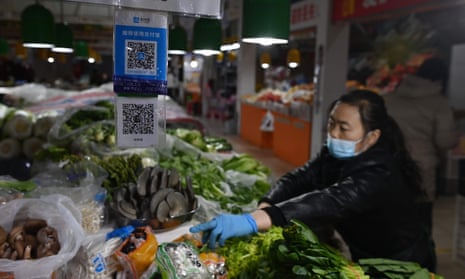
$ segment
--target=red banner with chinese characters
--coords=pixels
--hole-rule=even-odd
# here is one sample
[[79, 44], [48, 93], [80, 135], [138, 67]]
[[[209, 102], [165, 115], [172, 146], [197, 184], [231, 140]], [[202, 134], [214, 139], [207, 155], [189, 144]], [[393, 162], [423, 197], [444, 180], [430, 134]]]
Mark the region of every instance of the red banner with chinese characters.
[[334, 21], [349, 19], [360, 17], [368, 16], [389, 11], [392, 11], [397, 9], [428, 2], [430, 2], [433, 0], [333, 0], [333, 6], [332, 17]]

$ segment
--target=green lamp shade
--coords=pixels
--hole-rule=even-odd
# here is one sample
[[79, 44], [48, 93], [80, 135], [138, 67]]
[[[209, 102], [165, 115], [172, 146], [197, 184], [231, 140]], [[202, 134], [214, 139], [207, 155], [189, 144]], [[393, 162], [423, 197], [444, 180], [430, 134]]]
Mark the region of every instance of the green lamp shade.
[[53, 52], [64, 53], [71, 53], [74, 51], [73, 46], [73, 34], [69, 26], [62, 23], [59, 23], [55, 25], [56, 31], [56, 36], [55, 47], [51, 48]]
[[187, 49], [187, 34], [186, 30], [182, 27], [178, 25], [177, 25], [173, 27], [175, 28], [170, 29], [169, 34], [169, 39], [168, 54], [179, 55], [183, 55], [186, 53]]
[[256, 43], [264, 45], [279, 44], [287, 43], [288, 41], [290, 25], [290, 0], [243, 0], [243, 7], [242, 40], [247, 43]]
[[7, 56], [9, 54], [10, 50], [9, 44], [8, 44], [7, 40], [6, 40], [2, 38], [0, 38], [0, 56]]
[[219, 54], [222, 40], [222, 31], [221, 24], [220, 20], [208, 18], [201, 18], [196, 20], [194, 24], [193, 35], [193, 53], [207, 56]]
[[40, 4], [34, 4], [27, 7], [22, 11], [21, 16], [21, 27], [23, 42], [24, 47], [38, 48], [50, 48], [54, 46], [55, 40], [55, 27], [54, 18], [51, 12]]
[[89, 48], [86, 42], [82, 41], [76, 41], [74, 45], [74, 54], [76, 58], [81, 59], [86, 59], [86, 61], [89, 57]]

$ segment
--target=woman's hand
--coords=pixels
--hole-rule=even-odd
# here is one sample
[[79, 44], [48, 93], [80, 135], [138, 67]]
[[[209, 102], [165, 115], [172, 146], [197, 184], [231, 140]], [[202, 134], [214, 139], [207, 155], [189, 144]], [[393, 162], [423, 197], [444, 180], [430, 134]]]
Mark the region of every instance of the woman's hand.
[[205, 223], [200, 224], [190, 228], [189, 232], [194, 233], [203, 232], [202, 241], [204, 243], [208, 242], [208, 247], [214, 250], [217, 240], [221, 246], [223, 246], [227, 238], [243, 236], [258, 232], [257, 224], [251, 214], [234, 215], [228, 214], [222, 214]]

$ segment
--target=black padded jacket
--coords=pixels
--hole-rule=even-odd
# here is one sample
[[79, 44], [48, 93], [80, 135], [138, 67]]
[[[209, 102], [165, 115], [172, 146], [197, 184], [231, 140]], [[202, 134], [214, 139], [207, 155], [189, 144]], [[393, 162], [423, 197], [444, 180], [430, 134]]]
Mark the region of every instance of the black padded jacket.
[[349, 247], [353, 259], [380, 257], [402, 260], [414, 261], [428, 267], [433, 254], [430, 237], [420, 225], [415, 212], [413, 191], [407, 186], [400, 172], [400, 168], [396, 163], [393, 156], [380, 147], [376, 145], [363, 153], [352, 158], [343, 160], [332, 157], [324, 146], [319, 155], [313, 160], [280, 178], [262, 200], [273, 205], [264, 209], [271, 218], [274, 225], [285, 226], [292, 219], [297, 219], [305, 223], [311, 228], [331, 225], [339, 232]]

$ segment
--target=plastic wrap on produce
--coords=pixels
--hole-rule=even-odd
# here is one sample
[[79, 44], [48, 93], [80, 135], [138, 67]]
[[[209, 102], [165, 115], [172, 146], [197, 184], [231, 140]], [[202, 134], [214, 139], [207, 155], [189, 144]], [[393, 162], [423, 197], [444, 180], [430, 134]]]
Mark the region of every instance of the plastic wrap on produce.
[[56, 165], [54, 166], [49, 165], [48, 169], [38, 173], [33, 179], [37, 186], [36, 190], [29, 195], [32, 197], [40, 197], [56, 193], [69, 197], [75, 204], [80, 213], [81, 219], [81, 225], [86, 233], [95, 233], [99, 231], [103, 223], [105, 191], [101, 186], [102, 182], [108, 175], [103, 168], [91, 161], [84, 161], [68, 165], [62, 168]]
[[200, 223], [205, 222], [213, 218], [219, 214], [224, 213], [224, 211], [221, 207], [219, 203], [220, 202], [205, 199], [205, 198], [201, 196], [197, 196], [199, 204], [199, 209], [195, 215], [194, 216], [192, 222], [196, 223], [196, 222]]
[[[48, 134], [48, 141], [52, 144], [63, 147], [68, 147], [71, 152], [75, 154], [98, 154], [103, 155], [116, 149], [115, 142], [115, 130], [114, 115], [110, 108], [95, 105], [95, 106], [80, 107], [67, 109], [64, 114], [57, 119], [51, 128]], [[82, 115], [87, 114], [89, 118], [84, 121]], [[75, 124], [71, 124], [80, 121], [79, 125]], [[92, 119], [89, 115], [94, 115]]]
[[24, 220], [29, 218], [36, 219], [42, 219], [47, 222], [47, 225], [57, 230], [60, 247], [59, 253], [55, 255], [27, 261], [23, 260], [13, 261], [5, 259], [0, 259], [0, 270], [5, 273], [12, 272], [15, 278], [51, 278], [51, 273], [73, 258], [79, 249], [84, 238], [84, 233], [80, 224], [81, 220], [79, 211], [74, 204], [68, 197], [61, 195], [51, 195], [36, 199], [19, 199], [11, 201], [2, 207], [2, 211], [0, 221], [0, 225], [7, 231], [11, 230], [14, 222], [18, 220]]
[[222, 153], [204, 152], [192, 145], [184, 141], [173, 135], [167, 134], [166, 137], [166, 146], [167, 150], [177, 149], [191, 155], [196, 156], [200, 156], [215, 162], [220, 162], [224, 160], [232, 158], [235, 154], [234, 152], [226, 153]]
[[58, 96], [71, 96], [80, 92], [76, 91], [68, 91], [57, 89], [48, 88], [42, 85], [38, 84], [31, 83], [10, 88], [2, 88], [2, 93], [7, 94], [11, 96], [15, 103], [20, 104], [32, 104], [40, 102], [44, 100]]
[[103, 100], [113, 101], [116, 95], [109, 86], [113, 87], [111, 83], [81, 91], [75, 91], [55, 89], [47, 89], [46, 97], [27, 104], [25, 108], [26, 109], [38, 115], [54, 113], [55, 114], [63, 114], [67, 109], [71, 108], [88, 106]]
[[109, 279], [114, 278], [114, 274], [121, 269], [116, 259], [113, 255], [117, 248], [122, 242], [122, 238], [116, 238], [106, 239], [106, 232], [101, 232], [94, 234], [88, 234], [83, 241], [80, 249], [74, 258], [60, 268], [55, 274], [57, 279], [71, 279], [75, 278], [102, 279]]
[[256, 175], [248, 174], [236, 171], [231, 170], [227, 170], [225, 174], [226, 176], [226, 180], [230, 183], [234, 185], [240, 186], [251, 187], [255, 184], [257, 180], [261, 179], [262, 178]]

